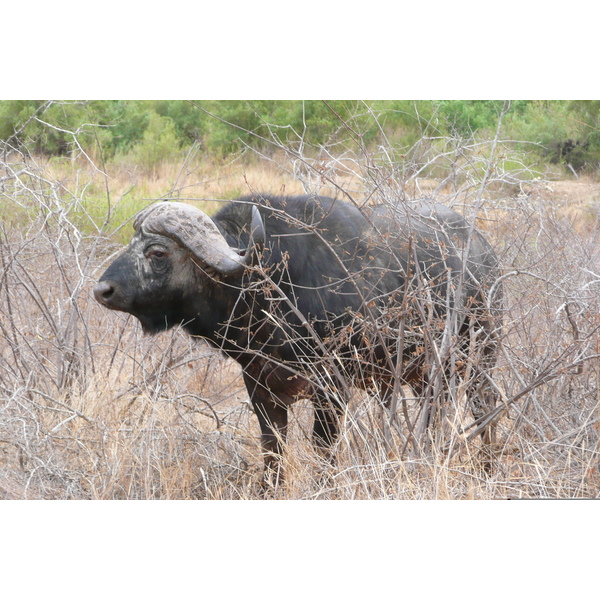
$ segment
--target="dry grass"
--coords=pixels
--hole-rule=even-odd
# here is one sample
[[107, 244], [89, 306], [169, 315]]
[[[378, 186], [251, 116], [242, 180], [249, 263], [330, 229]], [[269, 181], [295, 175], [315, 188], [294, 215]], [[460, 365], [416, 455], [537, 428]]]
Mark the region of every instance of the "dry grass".
[[[177, 330], [152, 339], [143, 336], [135, 319], [105, 311], [91, 299], [93, 284], [130, 229], [115, 229], [91, 213], [103, 202], [131, 213], [148, 198], [227, 198], [257, 190], [285, 193], [312, 191], [341, 195], [344, 189], [366, 199], [374, 193], [370, 182], [360, 177], [353, 161], [313, 162], [314, 170], [283, 157], [206, 165], [191, 155], [184, 165], [164, 165], [148, 175], [120, 165], [104, 166], [102, 173], [87, 163], [52, 163], [23, 175], [14, 164], [2, 166], [4, 210], [24, 210], [19, 219], [5, 220], [1, 230], [0, 307], [0, 497], [8, 499], [259, 499], [262, 465], [257, 428], [237, 365]], [[500, 255], [506, 272], [506, 312], [503, 356], [493, 376], [509, 404], [501, 416], [499, 440], [490, 476], [484, 475], [477, 441], [467, 442], [457, 428], [468, 419], [457, 405], [455, 423], [447, 423], [460, 450], [450, 456], [436, 451], [420, 456], [389, 452], [382, 431], [385, 418], [375, 399], [357, 391], [347, 410], [335, 468], [322, 463], [310, 446], [311, 410], [304, 400], [293, 406], [286, 464], [287, 482], [273, 497], [291, 499], [426, 499], [593, 498], [600, 496], [599, 412], [600, 408], [599, 311], [600, 255], [598, 217], [599, 184], [590, 181], [525, 184], [490, 191], [479, 217]], [[442, 190], [443, 199], [468, 211], [475, 196], [446, 183]], [[402, 183], [402, 193], [435, 190], [436, 180], [416, 178]], [[81, 227], [81, 210], [90, 217]]]

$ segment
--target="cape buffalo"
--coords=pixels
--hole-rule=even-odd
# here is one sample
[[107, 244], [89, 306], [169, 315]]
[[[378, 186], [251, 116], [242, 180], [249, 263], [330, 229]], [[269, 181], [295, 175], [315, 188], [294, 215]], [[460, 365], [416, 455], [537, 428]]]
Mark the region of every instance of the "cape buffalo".
[[[474, 418], [482, 418], [496, 400], [488, 370], [495, 363], [500, 315], [500, 281], [496, 256], [487, 241], [458, 213], [431, 200], [362, 207], [327, 197], [253, 195], [228, 203], [212, 218], [189, 204], [162, 201], [140, 212], [134, 221], [135, 234], [127, 249], [109, 267], [94, 288], [95, 299], [107, 308], [132, 313], [150, 335], [180, 325], [193, 336], [202, 336], [241, 365], [246, 386], [261, 429], [267, 475], [277, 473], [288, 421], [288, 408], [297, 398], [310, 396], [314, 404], [313, 444], [326, 453], [338, 434], [340, 416], [350, 387], [375, 388], [385, 404], [398, 397], [402, 385], [409, 385], [417, 398], [437, 398], [451, 377], [468, 374], [467, 393]], [[483, 432], [486, 441], [491, 441], [491, 426]]]

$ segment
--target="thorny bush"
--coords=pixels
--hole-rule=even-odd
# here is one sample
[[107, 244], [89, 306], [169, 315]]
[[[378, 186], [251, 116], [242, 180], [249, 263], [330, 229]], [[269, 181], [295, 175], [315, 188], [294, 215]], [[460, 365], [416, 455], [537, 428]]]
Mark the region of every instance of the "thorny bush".
[[[288, 498], [596, 497], [600, 494], [599, 423], [600, 231], [597, 220], [579, 227], [546, 198], [547, 181], [524, 182], [523, 171], [506, 171], [494, 155], [501, 143], [496, 137], [486, 155], [479, 144], [421, 139], [400, 167], [390, 154], [368, 155], [324, 147], [310, 154], [302, 145], [268, 158], [279, 169], [301, 179], [305, 189], [369, 203], [383, 198], [428, 195], [433, 180], [437, 199], [459, 211], [486, 233], [500, 258], [504, 291], [500, 361], [488, 374], [502, 401], [483, 420], [474, 423], [461, 398], [461, 379], [453, 381], [438, 428], [414, 444], [406, 444], [421, 409], [407, 389], [393, 412], [383, 411], [374, 394], [353, 390], [337, 449], [338, 463], [331, 469], [310, 450], [310, 413], [302, 401], [293, 409], [287, 464], [289, 482], [277, 495]], [[5, 152], [0, 166], [1, 224], [0, 236], [0, 498], [256, 498], [261, 467], [258, 430], [236, 365], [176, 330], [155, 338], [143, 337], [135, 319], [106, 312], [92, 300], [90, 290], [98, 274], [121, 249], [111, 241], [112, 222], [93, 228], [86, 219], [85, 186], [72, 187], [53, 178], [51, 170], [15, 152]], [[490, 475], [480, 471], [477, 432], [492, 418], [499, 424]]]

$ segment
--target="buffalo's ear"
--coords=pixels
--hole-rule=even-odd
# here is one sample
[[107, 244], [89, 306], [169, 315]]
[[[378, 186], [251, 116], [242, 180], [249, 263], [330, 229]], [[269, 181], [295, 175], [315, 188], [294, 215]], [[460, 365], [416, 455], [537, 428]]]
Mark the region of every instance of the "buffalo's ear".
[[253, 244], [264, 244], [265, 232], [261, 217], [257, 208], [253, 205], [250, 244], [242, 256], [227, 244], [226, 240], [210, 217], [200, 210], [190, 205], [178, 202], [162, 202], [153, 205], [143, 211], [135, 218], [134, 228], [148, 234], [156, 234], [169, 237], [188, 249], [204, 264], [214, 269], [223, 276], [231, 276], [239, 274], [250, 264]]

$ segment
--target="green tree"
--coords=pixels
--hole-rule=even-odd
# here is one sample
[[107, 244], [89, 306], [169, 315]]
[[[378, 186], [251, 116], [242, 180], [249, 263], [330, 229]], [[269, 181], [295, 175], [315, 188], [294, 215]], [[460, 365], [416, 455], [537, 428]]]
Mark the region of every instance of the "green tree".
[[169, 117], [161, 116], [154, 111], [150, 111], [148, 124], [143, 134], [143, 139], [132, 149], [132, 154], [136, 161], [140, 164], [150, 169], [154, 169], [162, 163], [172, 161], [180, 154], [180, 139], [177, 135], [175, 125]]
[[[436, 102], [439, 115], [445, 120], [448, 133], [468, 138], [478, 131], [493, 130], [496, 126], [500, 114], [505, 104], [505, 100], [453, 100]], [[522, 114], [527, 105], [527, 101], [512, 101], [508, 114]]]

